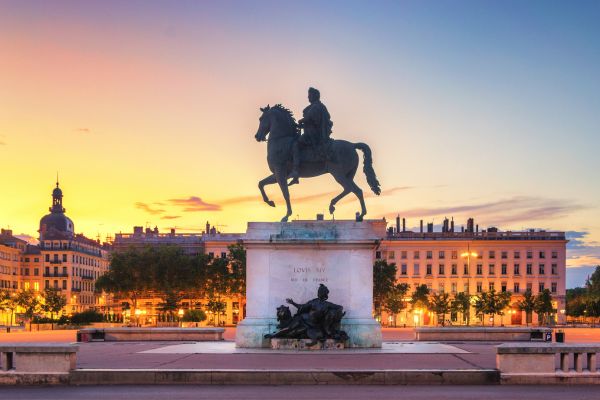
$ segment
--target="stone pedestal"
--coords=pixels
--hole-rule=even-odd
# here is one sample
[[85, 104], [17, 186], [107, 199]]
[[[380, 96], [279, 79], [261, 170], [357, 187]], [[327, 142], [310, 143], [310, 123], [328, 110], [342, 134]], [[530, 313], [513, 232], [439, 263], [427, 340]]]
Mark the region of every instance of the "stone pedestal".
[[[298, 303], [304, 303], [316, 297], [319, 284], [325, 284], [330, 290], [329, 301], [343, 306], [346, 313], [341, 326], [349, 335], [348, 347], [381, 347], [381, 326], [372, 316], [373, 272], [374, 252], [379, 242], [385, 235], [385, 221], [381, 220], [360, 222], [350, 221], [296, 221], [288, 223], [272, 223], [250, 222], [243, 241], [247, 252], [247, 283], [246, 318], [237, 326], [236, 347], [270, 347], [269, 340], [263, 338], [265, 334], [274, 332], [276, 328], [276, 307], [286, 304], [286, 299], [291, 298]], [[290, 306], [292, 313], [296, 311], [294, 307]]]

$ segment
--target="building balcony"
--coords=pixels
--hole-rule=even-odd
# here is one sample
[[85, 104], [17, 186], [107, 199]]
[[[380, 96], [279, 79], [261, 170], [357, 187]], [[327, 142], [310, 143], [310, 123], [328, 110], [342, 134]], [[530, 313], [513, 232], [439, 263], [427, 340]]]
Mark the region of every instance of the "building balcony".
[[83, 290], [80, 288], [71, 288], [71, 292], [80, 292]]
[[51, 264], [62, 264], [62, 261], [58, 260], [52, 260], [48, 262]]
[[46, 277], [57, 277], [64, 278], [70, 276], [66, 273], [44, 273], [43, 276]]
[[92, 275], [81, 275], [81, 278], [85, 280], [95, 280], [95, 277]]

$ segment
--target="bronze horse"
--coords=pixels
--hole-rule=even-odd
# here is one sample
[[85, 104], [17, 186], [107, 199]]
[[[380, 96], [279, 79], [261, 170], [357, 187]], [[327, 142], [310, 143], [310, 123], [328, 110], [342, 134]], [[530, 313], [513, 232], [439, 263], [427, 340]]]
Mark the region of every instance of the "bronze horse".
[[[364, 165], [363, 170], [371, 190], [378, 196], [381, 192], [379, 183], [373, 168], [371, 151], [368, 145], [363, 143], [353, 143], [343, 140], [332, 140], [328, 143], [320, 146], [327, 146], [326, 152], [315, 149], [302, 152], [299, 174], [301, 178], [314, 177], [328, 173], [342, 186], [343, 191], [330, 201], [329, 212], [333, 214], [337, 202], [350, 193], [355, 193], [361, 205], [361, 212], [356, 213], [356, 220], [360, 222], [367, 213], [362, 190], [353, 180], [359, 164], [359, 157], [355, 149], [362, 150], [364, 157]], [[262, 114], [259, 120], [259, 126], [255, 138], [258, 142], [267, 140], [267, 161], [272, 174], [260, 181], [258, 185], [264, 202], [273, 207], [276, 205], [265, 193], [264, 186], [271, 184], [278, 183], [286, 202], [287, 208], [286, 214], [281, 221], [286, 223], [292, 212], [287, 180], [292, 168], [292, 146], [294, 142], [300, 135], [300, 129], [291, 112], [280, 104], [270, 107], [261, 108]]]

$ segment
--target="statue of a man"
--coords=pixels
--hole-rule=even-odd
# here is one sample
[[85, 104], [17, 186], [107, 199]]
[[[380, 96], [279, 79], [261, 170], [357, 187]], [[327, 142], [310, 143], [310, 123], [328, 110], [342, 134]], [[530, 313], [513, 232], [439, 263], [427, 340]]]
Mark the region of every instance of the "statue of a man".
[[290, 175], [292, 179], [290, 186], [299, 182], [300, 152], [300, 146], [317, 148], [315, 147], [328, 141], [332, 132], [333, 123], [326, 107], [320, 100], [320, 92], [316, 89], [311, 87], [308, 91], [308, 99], [310, 103], [303, 111], [303, 118], [298, 121], [299, 126], [304, 129], [304, 133], [293, 145], [293, 167]]

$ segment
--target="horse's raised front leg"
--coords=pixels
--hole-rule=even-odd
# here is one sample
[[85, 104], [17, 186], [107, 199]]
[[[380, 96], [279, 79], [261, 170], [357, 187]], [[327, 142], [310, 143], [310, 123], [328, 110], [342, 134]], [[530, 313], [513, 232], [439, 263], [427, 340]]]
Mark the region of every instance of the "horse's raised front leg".
[[277, 181], [274, 174], [273, 174], [269, 176], [260, 181], [259, 180], [258, 186], [260, 190], [263, 200], [266, 203], [272, 207], [275, 207], [275, 203], [271, 200], [268, 197], [264, 189], [264, 186], [272, 184], [277, 183]]
[[285, 200], [286, 201], [287, 211], [286, 215], [282, 218], [281, 222], [288, 222], [288, 217], [292, 215], [292, 211], [289, 192], [288, 188], [287, 179], [287, 175], [285, 172], [285, 168], [281, 170], [277, 171], [276, 170], [275, 175], [277, 182], [279, 185]]
[[349, 191], [351, 190], [344, 188], [344, 190], [339, 195], [332, 199], [329, 206], [329, 210], [330, 214], [333, 214], [335, 210], [335, 205], [344, 197], [351, 192]]

